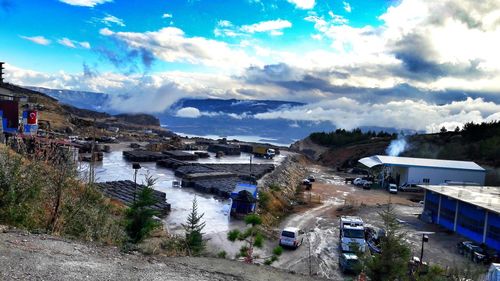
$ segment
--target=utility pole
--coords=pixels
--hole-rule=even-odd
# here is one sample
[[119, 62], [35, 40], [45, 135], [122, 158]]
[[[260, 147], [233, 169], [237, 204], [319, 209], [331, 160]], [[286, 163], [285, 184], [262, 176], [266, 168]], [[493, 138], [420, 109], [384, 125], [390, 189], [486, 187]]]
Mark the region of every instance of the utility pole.
[[252, 176], [252, 155], [250, 155], [250, 176]]
[[308, 248], [309, 254], [308, 258], [309, 268], [309, 276], [312, 276], [312, 262], [311, 245], [311, 240], [310, 238], [311, 232], [309, 229], [308, 234], [308, 242], [309, 250]]
[[96, 127], [96, 118], [94, 118], [93, 130], [93, 134], [91, 148], [91, 156], [89, 170], [89, 185], [91, 185], [94, 183], [95, 179], [95, 151]]

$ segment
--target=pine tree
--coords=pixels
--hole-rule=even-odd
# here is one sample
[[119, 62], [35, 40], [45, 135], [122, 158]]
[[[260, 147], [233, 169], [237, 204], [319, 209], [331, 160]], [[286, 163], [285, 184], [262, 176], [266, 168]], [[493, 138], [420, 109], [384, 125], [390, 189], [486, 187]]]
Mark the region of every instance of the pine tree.
[[157, 203], [152, 186], [156, 180], [148, 175], [146, 177], [147, 184], [139, 193], [137, 199], [130, 208], [126, 211], [126, 230], [132, 243], [137, 243], [143, 240], [153, 230], [160, 227], [160, 223], [152, 218], [159, 213], [151, 208]]
[[204, 215], [203, 212], [200, 216], [198, 213], [198, 206], [196, 196], [195, 196], [192, 203], [192, 208], [190, 213], [187, 218], [186, 224], [181, 224], [185, 230], [186, 242], [189, 248], [193, 254], [198, 254], [202, 252], [205, 246], [203, 239], [203, 233], [202, 231], [206, 223], [201, 221]]
[[402, 231], [391, 204], [388, 204], [386, 209], [379, 213], [384, 223], [385, 236], [381, 238], [380, 244], [381, 248], [381, 253], [373, 257], [369, 257], [368, 260], [364, 261], [366, 264], [367, 274], [371, 280], [406, 280], [408, 276], [408, 263], [410, 256], [410, 249], [405, 240], [406, 233]]

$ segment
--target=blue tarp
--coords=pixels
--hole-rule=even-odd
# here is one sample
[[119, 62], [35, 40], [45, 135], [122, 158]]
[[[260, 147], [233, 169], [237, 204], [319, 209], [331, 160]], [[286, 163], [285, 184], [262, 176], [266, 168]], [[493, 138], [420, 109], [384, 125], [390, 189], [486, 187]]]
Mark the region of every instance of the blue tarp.
[[254, 198], [257, 198], [257, 186], [255, 185], [243, 183], [238, 183], [235, 188], [231, 194], [231, 198], [233, 198], [233, 199], [237, 196], [239, 192], [245, 190], [252, 194]]

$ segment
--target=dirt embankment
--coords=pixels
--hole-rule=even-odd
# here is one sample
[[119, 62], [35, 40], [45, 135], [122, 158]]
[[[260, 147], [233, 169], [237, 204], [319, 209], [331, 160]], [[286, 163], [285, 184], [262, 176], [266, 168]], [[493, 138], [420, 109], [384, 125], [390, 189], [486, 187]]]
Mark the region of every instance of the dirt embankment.
[[244, 280], [254, 281], [271, 280], [314, 280], [306, 276], [294, 275], [266, 266], [256, 266], [223, 259], [207, 258], [170, 258], [159, 256], [145, 256], [138, 254], [124, 254], [114, 247], [108, 247], [65, 240], [60, 238], [46, 235], [37, 235], [13, 230], [5, 231], [0, 225], [0, 280], [181, 280], [205, 280], [209, 281]]
[[306, 177], [307, 173], [306, 165], [310, 163], [303, 155], [297, 154], [291, 154], [287, 156], [287, 157], [272, 173], [265, 175], [259, 182], [260, 187], [261, 185], [262, 190], [267, 191], [270, 189], [278, 190], [283, 195], [288, 198], [293, 198], [295, 194], [297, 186], [299, 186], [304, 178]]
[[291, 145], [291, 150], [302, 153], [311, 159], [325, 166], [346, 168], [355, 166], [360, 158], [380, 154], [385, 154], [385, 150], [390, 143], [390, 139], [379, 138], [371, 140], [368, 142], [362, 143], [339, 147], [327, 147], [316, 144], [310, 138], [306, 138]]

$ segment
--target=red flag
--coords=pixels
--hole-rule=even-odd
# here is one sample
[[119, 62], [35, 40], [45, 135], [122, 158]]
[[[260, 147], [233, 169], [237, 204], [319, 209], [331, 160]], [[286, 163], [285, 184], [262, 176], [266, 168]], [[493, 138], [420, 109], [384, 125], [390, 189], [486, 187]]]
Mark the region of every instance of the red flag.
[[36, 125], [37, 123], [37, 112], [35, 111], [29, 111], [27, 120], [27, 124], [30, 125]]

